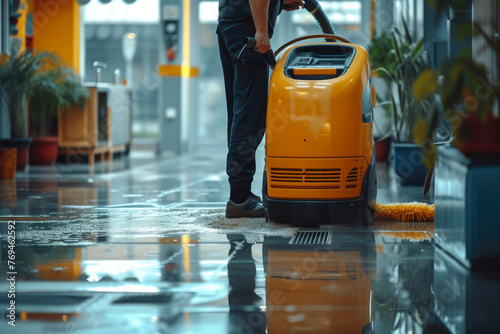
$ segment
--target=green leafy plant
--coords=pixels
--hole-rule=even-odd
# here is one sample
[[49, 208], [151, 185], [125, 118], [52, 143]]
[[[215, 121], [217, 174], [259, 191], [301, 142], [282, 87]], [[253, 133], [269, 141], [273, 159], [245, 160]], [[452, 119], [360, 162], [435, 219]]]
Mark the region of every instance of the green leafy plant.
[[[430, 71], [421, 74], [415, 86], [415, 92], [418, 98], [425, 98], [431, 94], [439, 94], [441, 98], [445, 116], [450, 123], [453, 131], [453, 143], [459, 148], [468, 141], [468, 133], [469, 127], [466, 120], [473, 116], [484, 124], [490, 120], [498, 117], [495, 113], [495, 99], [500, 102], [500, 84], [489, 79], [486, 67], [473, 59], [470, 50], [466, 50], [461, 54], [445, 61], [439, 69]], [[497, 65], [500, 64], [500, 43], [490, 36], [479, 23], [475, 22], [471, 25], [465, 24], [463, 29], [459, 38], [463, 39], [475, 37], [480, 37], [493, 52]], [[415, 135], [421, 141], [429, 141], [432, 135], [432, 125], [428, 119], [422, 119], [420, 128]], [[452, 4], [455, 8], [462, 8], [467, 4], [462, 1], [454, 2], [447, 0], [428, 0], [438, 11]], [[443, 77], [443, 84], [439, 86], [436, 84], [438, 75]], [[497, 66], [498, 75], [500, 78], [500, 67]]]
[[51, 64], [50, 68], [45, 68], [36, 75], [33, 80], [33, 88], [30, 95], [30, 99], [32, 127], [32, 131], [36, 136], [44, 137], [49, 134], [51, 122], [52, 118], [65, 109], [73, 105], [78, 105], [80, 109], [83, 109], [86, 100], [89, 94], [87, 89], [81, 85], [80, 78], [69, 68], [60, 66], [60, 64]]
[[0, 86], [1, 98], [6, 103], [9, 113], [11, 124], [11, 138], [27, 137], [27, 126], [26, 111], [27, 101], [30, 101], [33, 129], [36, 135], [47, 136], [52, 117], [62, 110], [74, 104], [79, 105], [83, 110], [85, 100], [88, 96], [88, 90], [81, 85], [79, 77], [69, 68], [64, 66], [61, 60], [53, 54], [45, 52], [36, 54], [30, 51], [26, 51], [17, 56], [2, 54], [0, 58]]
[[[384, 68], [391, 72], [393, 71], [393, 67], [396, 60], [395, 55], [392, 51], [394, 47], [392, 36], [388, 33], [384, 31], [379, 36], [375, 32], [368, 50], [370, 57], [371, 67], [374, 69], [380, 68]], [[385, 78], [386, 74], [383, 72], [378, 72], [378, 76]]]
[[45, 62], [47, 55], [42, 53], [35, 55], [30, 52], [24, 52], [19, 55], [12, 55], [0, 54], [0, 94], [2, 100], [8, 108], [11, 125], [11, 137], [16, 138], [27, 137], [26, 101], [32, 92], [33, 86], [33, 80], [40, 68]]
[[393, 135], [396, 142], [414, 142], [413, 130], [420, 118], [425, 116], [430, 109], [430, 102], [423, 99], [419, 100], [415, 98], [413, 87], [419, 75], [426, 70], [429, 66], [423, 50], [423, 39], [415, 43], [410, 35], [404, 19], [403, 18], [404, 33], [402, 33], [395, 27], [392, 31], [392, 48], [389, 59], [385, 67], [381, 67], [374, 70], [374, 72], [382, 72], [387, 79], [390, 101], [392, 107], [393, 129], [391, 133]]
[[375, 32], [368, 50], [370, 56], [371, 68], [376, 70], [372, 70], [373, 83], [376, 93], [377, 104], [374, 110], [375, 116], [373, 124], [374, 128], [374, 135], [377, 141], [382, 141], [393, 135], [389, 130], [392, 117], [392, 112], [391, 103], [388, 101], [389, 97], [387, 91], [383, 86], [390, 87], [390, 80], [386, 73], [375, 69], [383, 68], [392, 73], [395, 62], [395, 54], [392, 53], [393, 47], [393, 43], [392, 36], [388, 33], [384, 31], [380, 35]]

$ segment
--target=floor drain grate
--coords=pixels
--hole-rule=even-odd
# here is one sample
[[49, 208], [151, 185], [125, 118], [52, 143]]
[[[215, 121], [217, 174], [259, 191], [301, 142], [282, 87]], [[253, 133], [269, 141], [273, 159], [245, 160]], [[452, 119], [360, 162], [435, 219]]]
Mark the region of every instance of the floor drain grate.
[[289, 244], [302, 245], [319, 245], [330, 244], [332, 237], [331, 232], [325, 231], [319, 232], [321, 231], [300, 231], [290, 240]]
[[113, 300], [113, 304], [162, 304], [170, 301], [172, 297], [171, 294], [144, 294], [142, 295], [136, 295], [124, 296], [114, 301]]

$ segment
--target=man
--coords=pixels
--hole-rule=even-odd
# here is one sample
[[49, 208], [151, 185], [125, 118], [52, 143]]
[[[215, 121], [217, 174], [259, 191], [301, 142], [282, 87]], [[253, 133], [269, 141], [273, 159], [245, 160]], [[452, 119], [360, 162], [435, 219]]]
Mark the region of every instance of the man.
[[[226, 207], [226, 217], [230, 218], [247, 217], [264, 217], [264, 208], [259, 197], [251, 193], [251, 185], [255, 171], [255, 152], [265, 132], [269, 71], [267, 61], [264, 54], [270, 49], [270, 43], [277, 17], [283, 8], [287, 11], [296, 10], [305, 4], [300, 0], [219, 0], [219, 23], [217, 29], [220, 56], [224, 74], [228, 119], [227, 135], [228, 141], [228, 150], [226, 170], [229, 178], [230, 188], [230, 198]], [[244, 45], [244, 38], [254, 36], [256, 40], [255, 49], [245, 49], [240, 55], [239, 53]]]

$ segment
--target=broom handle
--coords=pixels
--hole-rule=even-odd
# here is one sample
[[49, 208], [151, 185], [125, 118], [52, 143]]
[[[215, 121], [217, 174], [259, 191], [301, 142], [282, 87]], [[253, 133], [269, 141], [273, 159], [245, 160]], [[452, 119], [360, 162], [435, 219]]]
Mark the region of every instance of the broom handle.
[[423, 195], [426, 195], [428, 192], [430, 188], [431, 183], [434, 169], [434, 166], [428, 170], [424, 184], [423, 189]]

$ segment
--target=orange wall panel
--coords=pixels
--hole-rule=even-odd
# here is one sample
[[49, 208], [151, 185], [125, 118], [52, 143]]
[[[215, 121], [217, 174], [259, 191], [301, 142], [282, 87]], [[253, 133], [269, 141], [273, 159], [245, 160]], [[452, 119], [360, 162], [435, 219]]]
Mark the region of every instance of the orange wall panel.
[[74, 69], [77, 74], [80, 74], [80, 6], [75, 0], [34, 0], [33, 7], [33, 46], [36, 51], [48, 51], [56, 54], [70, 66]]

